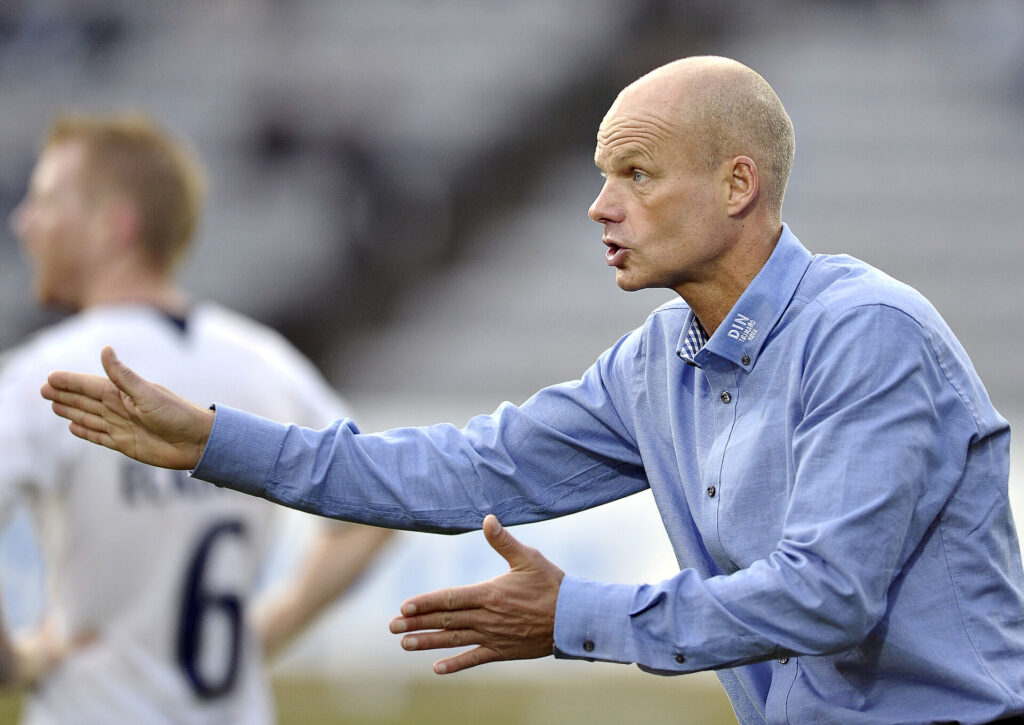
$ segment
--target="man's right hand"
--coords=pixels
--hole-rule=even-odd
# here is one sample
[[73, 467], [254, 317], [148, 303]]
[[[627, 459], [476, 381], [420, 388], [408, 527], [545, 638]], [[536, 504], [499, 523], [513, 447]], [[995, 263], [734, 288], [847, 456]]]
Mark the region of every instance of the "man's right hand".
[[71, 421], [68, 429], [78, 437], [112, 449], [147, 464], [174, 469], [191, 469], [196, 467], [207, 442], [214, 419], [213, 411], [196, 405], [180, 397], [163, 387], [145, 380], [119, 361], [111, 347], [105, 347], [101, 354], [103, 367], [109, 379], [98, 376], [60, 371], [51, 373], [41, 389], [42, 396], [51, 401], [54, 413]]

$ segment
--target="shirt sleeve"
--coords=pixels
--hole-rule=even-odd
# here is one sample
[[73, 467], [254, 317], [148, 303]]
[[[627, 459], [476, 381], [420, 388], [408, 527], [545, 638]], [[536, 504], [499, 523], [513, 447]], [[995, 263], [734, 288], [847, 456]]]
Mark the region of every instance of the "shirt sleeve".
[[795, 392], [801, 411], [792, 431], [793, 472], [789, 476], [790, 502], [778, 545], [768, 556], [730, 574], [702, 579], [690, 568], [659, 584], [609, 585], [566, 576], [560, 589], [555, 628], [556, 656], [636, 663], [651, 672], [676, 673], [733, 666], [796, 654], [825, 654], [844, 650], [861, 642], [885, 614], [890, 587], [963, 478], [970, 447], [986, 445], [959, 387], [946, 375], [957, 362], [937, 354], [931, 334], [906, 313], [881, 305], [853, 309], [834, 319], [824, 314], [803, 348], [792, 350], [805, 367], [799, 390]]
[[493, 512], [507, 525], [546, 519], [589, 508], [643, 490], [647, 484], [628, 414], [630, 386], [608, 386], [608, 379], [630, 379], [630, 367], [637, 358], [635, 335], [629, 335], [601, 357], [580, 380], [546, 388], [519, 407], [506, 403], [491, 415], [477, 416], [463, 429], [447, 424], [397, 429], [377, 434], [362, 434], [350, 419], [339, 420], [322, 430], [280, 425], [218, 404], [215, 422], [204, 454], [192, 475], [302, 510], [335, 518], [395, 528], [454, 533], [478, 528], [484, 516]]

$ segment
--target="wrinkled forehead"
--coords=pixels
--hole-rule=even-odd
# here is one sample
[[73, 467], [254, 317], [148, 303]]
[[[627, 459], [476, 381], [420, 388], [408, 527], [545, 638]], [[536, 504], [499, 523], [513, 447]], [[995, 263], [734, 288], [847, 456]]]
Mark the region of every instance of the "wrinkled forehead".
[[683, 137], [684, 111], [675, 103], [670, 103], [667, 99], [636, 91], [633, 87], [628, 87], [619, 96], [606, 114], [599, 127], [595, 152], [595, 163], [600, 167], [624, 157], [638, 156], [652, 158], [679, 144]]

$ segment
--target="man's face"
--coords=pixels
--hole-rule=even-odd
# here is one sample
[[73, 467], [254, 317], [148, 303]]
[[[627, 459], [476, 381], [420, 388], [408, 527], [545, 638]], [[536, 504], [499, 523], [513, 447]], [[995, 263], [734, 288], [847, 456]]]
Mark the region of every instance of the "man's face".
[[81, 290], [87, 274], [97, 216], [95, 204], [90, 203], [85, 191], [85, 148], [79, 143], [69, 141], [47, 146], [38, 160], [31, 177], [27, 195], [11, 215], [10, 226], [20, 239], [26, 255], [34, 270], [34, 292], [39, 303], [78, 308]]
[[603, 225], [607, 264], [615, 268], [618, 287], [628, 291], [657, 287], [670, 288], [681, 294], [686, 285], [712, 278], [721, 256], [719, 228], [724, 189], [719, 170], [701, 170], [694, 161], [693, 145], [701, 141], [688, 136], [676, 112], [651, 94], [626, 90], [611, 108], [599, 128], [595, 162], [605, 178], [604, 186], [589, 210], [589, 217]]

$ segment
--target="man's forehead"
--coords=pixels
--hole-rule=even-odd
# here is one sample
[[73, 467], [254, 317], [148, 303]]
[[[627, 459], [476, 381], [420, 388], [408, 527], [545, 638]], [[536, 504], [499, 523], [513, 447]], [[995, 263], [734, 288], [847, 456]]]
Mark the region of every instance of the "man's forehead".
[[652, 158], [658, 148], [674, 139], [678, 134], [677, 124], [669, 115], [655, 109], [614, 107], [606, 116], [599, 127], [595, 152], [595, 161], [599, 166], [603, 163], [622, 162], [635, 158]]
[[78, 166], [84, 161], [87, 154], [87, 149], [84, 143], [75, 139], [65, 139], [47, 144], [43, 149], [36, 166]]
[[63, 167], [67, 165], [68, 153], [65, 149], [55, 146], [48, 146], [41, 153], [32, 171], [31, 180], [36, 186], [50, 185], [59, 175]]
[[46, 145], [42, 150], [29, 178], [29, 186], [35, 193], [53, 193], [69, 191], [81, 187], [81, 180], [89, 150], [83, 142], [71, 139], [64, 139]]

